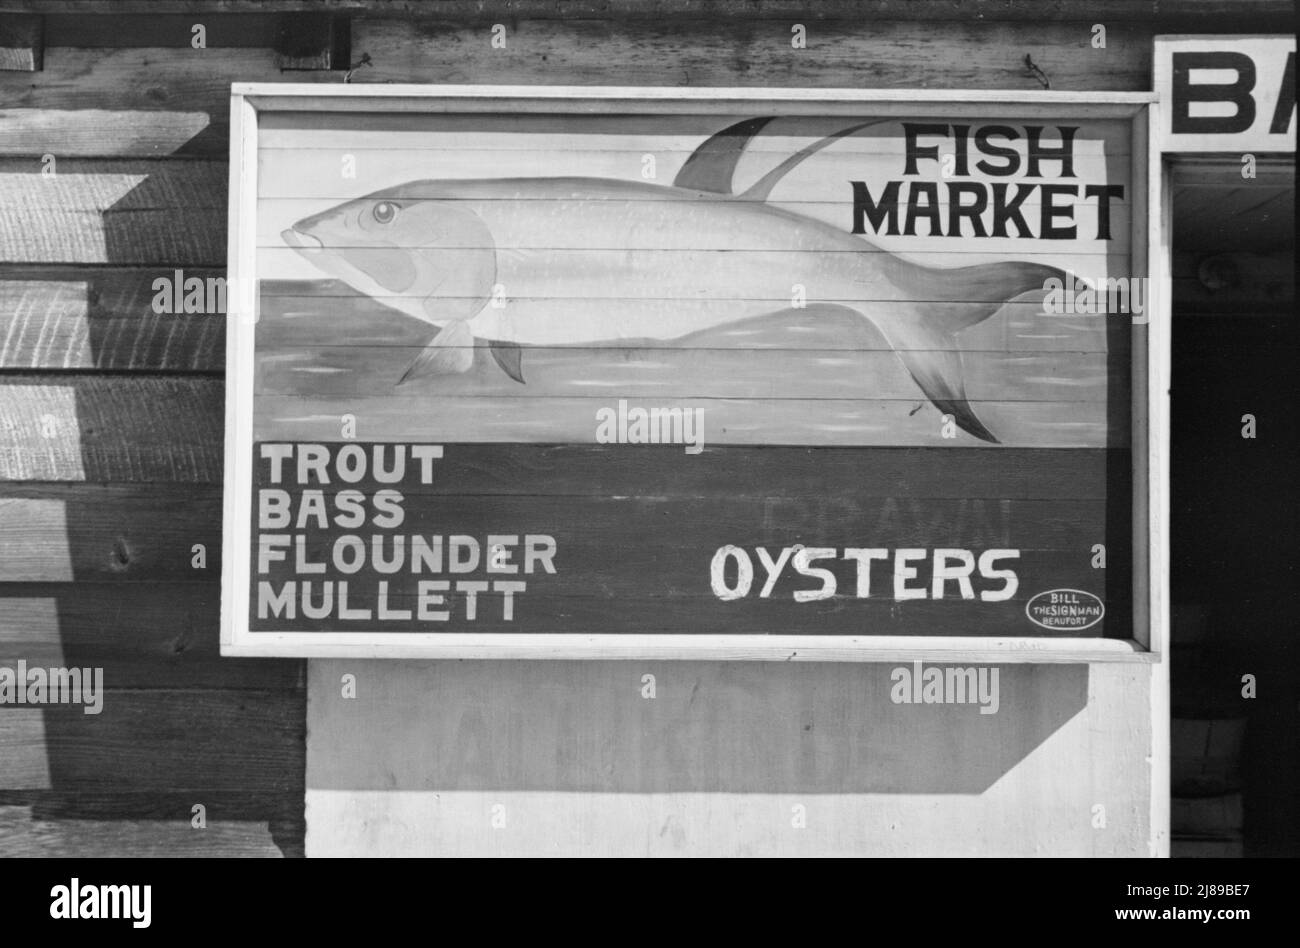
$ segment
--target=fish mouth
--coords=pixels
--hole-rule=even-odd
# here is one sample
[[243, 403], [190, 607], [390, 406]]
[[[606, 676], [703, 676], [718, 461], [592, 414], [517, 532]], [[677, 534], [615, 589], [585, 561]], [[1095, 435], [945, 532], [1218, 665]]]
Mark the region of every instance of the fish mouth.
[[311, 234], [293, 228], [289, 228], [281, 232], [281, 237], [286, 244], [305, 255], [315, 254], [324, 250], [323, 241]]

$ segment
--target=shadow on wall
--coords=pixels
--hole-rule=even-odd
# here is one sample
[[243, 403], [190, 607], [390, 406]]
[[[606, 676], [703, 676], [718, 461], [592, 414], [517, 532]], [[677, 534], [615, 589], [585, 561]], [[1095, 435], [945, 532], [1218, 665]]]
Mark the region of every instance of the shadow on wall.
[[[50, 208], [37, 235], [36, 259], [104, 263], [95, 269], [35, 262], [3, 274], [59, 338], [63, 357], [31, 356], [7, 381], [0, 491], [8, 538], [1, 541], [0, 664], [103, 669], [103, 712], [86, 715], [80, 705], [0, 708], [8, 779], [0, 779], [0, 814], [29, 824], [10, 828], [8, 852], [54, 855], [302, 855], [305, 739], [303, 661], [225, 661], [218, 656], [220, 593], [224, 386], [220, 376], [221, 342], [224, 314], [159, 315], [151, 309], [153, 279], [183, 267], [208, 276], [225, 262], [225, 164], [205, 162], [100, 161], [65, 167], [49, 182]], [[190, 827], [195, 804], [205, 807], [206, 831]], [[194, 566], [194, 544], [204, 546], [206, 564]], [[92, 221], [81, 235], [70, 233], [76, 220]], [[139, 180], [122, 194], [123, 180]]]
[[899, 704], [891, 699], [893, 669], [913, 665], [804, 663], [487, 662], [345, 663], [358, 678], [355, 699], [341, 698], [342, 687], [311, 692], [311, 719], [321, 735], [309, 755], [307, 785], [314, 790], [485, 790], [502, 791], [977, 794], [987, 790], [1087, 705], [1087, 665], [1000, 665], [997, 713], [981, 714], [977, 704]]

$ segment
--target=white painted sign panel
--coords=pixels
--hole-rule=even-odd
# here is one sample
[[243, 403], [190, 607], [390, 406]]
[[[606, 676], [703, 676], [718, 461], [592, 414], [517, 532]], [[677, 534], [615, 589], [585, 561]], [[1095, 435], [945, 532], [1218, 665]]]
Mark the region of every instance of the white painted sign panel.
[[1163, 107], [1160, 131], [1161, 152], [1236, 152], [1295, 153], [1295, 36], [1162, 36], [1155, 39], [1154, 84]]

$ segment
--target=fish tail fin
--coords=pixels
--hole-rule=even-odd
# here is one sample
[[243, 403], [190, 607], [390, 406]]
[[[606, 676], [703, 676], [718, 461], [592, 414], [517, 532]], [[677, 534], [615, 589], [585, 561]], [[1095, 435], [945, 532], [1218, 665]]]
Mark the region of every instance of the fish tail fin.
[[925, 268], [892, 257], [886, 266], [886, 277], [913, 299], [925, 301], [912, 304], [906, 318], [888, 321], [881, 329], [924, 394], [942, 413], [951, 415], [960, 428], [975, 437], [994, 444], [1000, 442], [977, 416], [966, 395], [962, 357], [955, 334], [991, 317], [1010, 300], [1032, 290], [1046, 290], [1046, 280], [1063, 276], [1061, 270], [1039, 264], [1011, 261], [946, 270]]
[[[970, 404], [965, 393], [963, 370], [960, 353], [954, 349], [945, 347], [956, 345], [952, 336], [936, 332], [928, 335], [917, 333], [915, 341], [921, 345], [912, 349], [899, 347], [895, 350], [905, 366], [924, 394], [940, 412], [951, 417], [962, 430], [981, 440], [992, 443], [1000, 442], [981, 421]], [[935, 348], [920, 348], [927, 345]]]

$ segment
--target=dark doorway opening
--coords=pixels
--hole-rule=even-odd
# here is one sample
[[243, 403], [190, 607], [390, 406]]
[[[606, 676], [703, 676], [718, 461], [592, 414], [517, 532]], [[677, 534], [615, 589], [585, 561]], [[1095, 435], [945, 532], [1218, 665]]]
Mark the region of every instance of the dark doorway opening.
[[1173, 169], [1172, 210], [1171, 568], [1172, 856], [1296, 856], [1300, 851], [1300, 651], [1295, 617], [1297, 506], [1295, 375], [1297, 371], [1295, 290], [1294, 161], [1256, 163], [1254, 178], [1243, 155], [1181, 162]]

